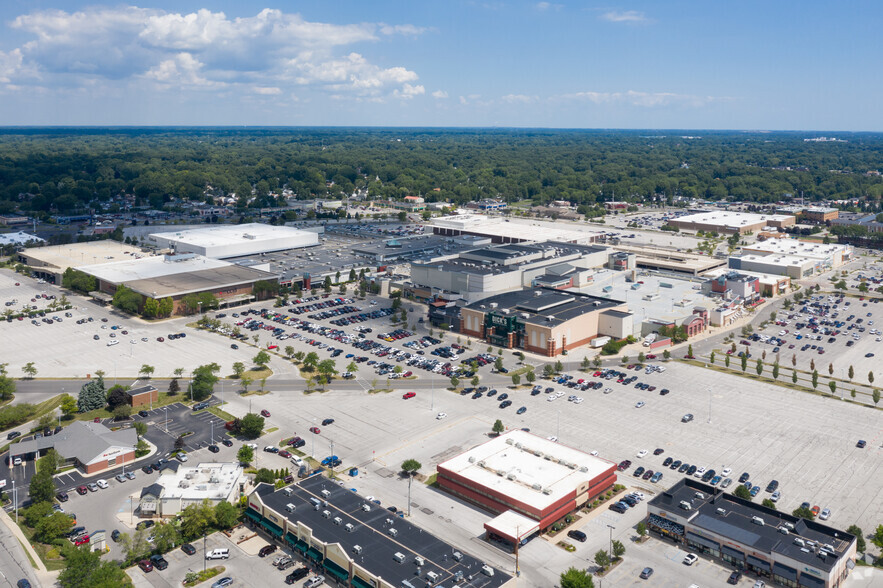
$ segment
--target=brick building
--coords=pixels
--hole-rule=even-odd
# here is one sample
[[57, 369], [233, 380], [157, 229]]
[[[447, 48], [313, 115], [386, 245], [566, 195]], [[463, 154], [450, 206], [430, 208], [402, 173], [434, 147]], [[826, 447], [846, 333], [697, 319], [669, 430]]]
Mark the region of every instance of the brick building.
[[135, 408], [148, 405], [158, 401], [158, 391], [154, 386], [148, 385], [147, 385], [131, 389], [127, 391], [130, 405]]
[[53, 448], [70, 464], [77, 466], [86, 474], [96, 473], [134, 461], [137, 441], [137, 433], [132, 427], [113, 431], [101, 423], [76, 421], [55, 435], [34, 439], [30, 439], [10, 446], [10, 458], [19, 457], [28, 460], [36, 459]]

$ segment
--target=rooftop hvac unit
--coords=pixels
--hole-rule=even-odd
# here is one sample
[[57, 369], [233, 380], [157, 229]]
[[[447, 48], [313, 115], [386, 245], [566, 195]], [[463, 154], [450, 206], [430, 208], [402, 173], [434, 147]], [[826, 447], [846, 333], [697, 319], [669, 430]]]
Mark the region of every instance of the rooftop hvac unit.
[[577, 469], [577, 464], [573, 463], [570, 463], [566, 465], [573, 470]]
[[468, 462], [471, 463], [475, 463], [476, 460], [474, 456], [469, 456], [468, 458]]
[[353, 524], [349, 523], [345, 525], [345, 528], [347, 532], [354, 532], [355, 528]]
[[452, 555], [453, 559], [458, 562], [462, 561], [463, 557], [462, 553], [458, 551], [454, 551]]
[[184, 489], [189, 488], [190, 484], [189, 483], [185, 481], [181, 481], [179, 484], [179, 487]]
[[[523, 449], [523, 445], [520, 443], [515, 443], [515, 447], [519, 449]], [[509, 441], [511, 440], [507, 440], [507, 442]]]
[[480, 467], [485, 467], [485, 462], [483, 460], [481, 461], [480, 461], [476, 464]]
[[494, 576], [494, 569], [487, 565], [483, 565], [481, 569], [482, 573], [490, 577]]
[[331, 515], [330, 511], [326, 510], [323, 510], [322, 513], [321, 512], [323, 518], [330, 518], [331, 516]]
[[362, 504], [361, 506], [362, 510], [366, 512], [370, 512], [371, 510], [371, 508], [369, 504]]
[[340, 517], [336, 517], [333, 519], [333, 523], [336, 525], [340, 525], [342, 524], [342, 520]]
[[398, 533], [398, 531], [394, 528], [390, 528], [388, 531], [389, 535], [393, 537], [396, 537]]
[[511, 473], [506, 476], [506, 478], [511, 481], [517, 480], [516, 479], [516, 475]]
[[588, 467], [587, 466], [583, 466], [579, 468], [579, 470], [580, 472], [585, 473], [588, 471]]
[[726, 510], [722, 508], [717, 508], [716, 511], [718, 515], [722, 515], [722, 516], [726, 514]]
[[530, 314], [528, 313], [521, 313], [522, 318], [528, 319], [529, 317], [530, 319]]
[[785, 527], [783, 526], [778, 527], [778, 529], [779, 532], [785, 535], [787, 535], [789, 534], [789, 530]]
[[359, 545], [354, 545], [352, 551], [356, 554], [361, 554], [363, 550], [363, 548]]
[[550, 495], [552, 493], [552, 489], [548, 487], [544, 487], [546, 488], [543, 488], [542, 493], [546, 495]]
[[490, 306], [492, 309], [496, 309], [498, 307], [498, 303], [494, 302], [492, 302], [491, 301]]
[[534, 483], [531, 487], [535, 490], [540, 491], [542, 488], [542, 486], [538, 483]]
[[508, 445], [512, 445], [514, 444], [514, 440], [512, 438], [508, 438], [507, 437], [506, 442]]
[[753, 516], [751, 520], [752, 520], [752, 523], [763, 526], [765, 524], [763, 519], [761, 517]]
[[417, 566], [421, 566], [425, 565], [425, 561], [423, 557], [419, 556], [415, 556], [414, 561]]
[[539, 297], [542, 295], [542, 291], [538, 290], [535, 290], [534, 293], [534, 297]]

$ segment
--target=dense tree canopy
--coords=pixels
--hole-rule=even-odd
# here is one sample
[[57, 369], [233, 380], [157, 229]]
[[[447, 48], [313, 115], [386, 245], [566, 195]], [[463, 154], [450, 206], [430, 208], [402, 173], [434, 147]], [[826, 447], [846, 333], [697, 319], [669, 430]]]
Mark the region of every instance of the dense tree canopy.
[[678, 194], [718, 200], [726, 196], [765, 203], [801, 192], [808, 198], [879, 196], [883, 193], [883, 179], [865, 172], [878, 169], [883, 136], [875, 134], [839, 133], [846, 142], [805, 142], [812, 134], [792, 132], [763, 133], [702, 131], [701, 138], [687, 138], [678, 132], [476, 129], [253, 129], [150, 129], [6, 129], [0, 133], [0, 214], [18, 208], [36, 216], [88, 210], [122, 192], [136, 195], [136, 204], [157, 207], [210, 199], [209, 185], [216, 195], [236, 193], [240, 208], [276, 206], [278, 190], [287, 185], [299, 198], [336, 197], [365, 187], [373, 197], [398, 197], [415, 193], [431, 200], [461, 203], [477, 198], [502, 196], [511, 202], [528, 199], [541, 203], [564, 198], [584, 205], [605, 199], [639, 199], [661, 194], [668, 198]]

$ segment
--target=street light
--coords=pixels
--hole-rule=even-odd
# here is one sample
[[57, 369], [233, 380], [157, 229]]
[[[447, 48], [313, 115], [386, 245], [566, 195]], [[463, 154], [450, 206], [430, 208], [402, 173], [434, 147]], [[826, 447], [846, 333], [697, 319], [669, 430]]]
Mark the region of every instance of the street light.
[[163, 407], [163, 408], [165, 415], [165, 428], [167, 435], [169, 431], [168, 430], [168, 407]]
[[610, 556], [611, 561], [613, 557], [612, 546], [612, 532], [615, 528], [615, 527], [609, 524], [605, 525], [610, 529], [610, 552], [609, 550]]

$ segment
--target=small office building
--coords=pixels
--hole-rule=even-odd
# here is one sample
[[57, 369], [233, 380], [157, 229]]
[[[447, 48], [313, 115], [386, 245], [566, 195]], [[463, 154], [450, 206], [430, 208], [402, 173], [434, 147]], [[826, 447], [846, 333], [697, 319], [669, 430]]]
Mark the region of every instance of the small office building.
[[80, 468], [87, 474], [93, 474], [134, 461], [137, 442], [137, 434], [133, 427], [113, 431], [101, 423], [76, 421], [56, 434], [35, 439], [33, 438], [11, 445], [9, 450], [10, 458], [36, 459], [43, 455], [50, 449], [54, 449], [70, 464]]
[[733, 496], [718, 488], [684, 477], [669, 489], [662, 492], [649, 501], [647, 525], [652, 534], [675, 541], [687, 549], [719, 559], [733, 567], [761, 577], [768, 583], [791, 588], [834, 588], [842, 585], [856, 563], [856, 536], [818, 522], [792, 516]]
[[213, 506], [223, 502], [235, 504], [244, 490], [245, 480], [242, 468], [239, 463], [216, 463], [212, 462], [189, 466], [178, 464], [174, 467], [164, 468], [155, 483], [142, 489], [139, 502], [140, 516], [173, 517], [192, 504], [200, 505], [207, 499]]

